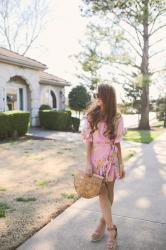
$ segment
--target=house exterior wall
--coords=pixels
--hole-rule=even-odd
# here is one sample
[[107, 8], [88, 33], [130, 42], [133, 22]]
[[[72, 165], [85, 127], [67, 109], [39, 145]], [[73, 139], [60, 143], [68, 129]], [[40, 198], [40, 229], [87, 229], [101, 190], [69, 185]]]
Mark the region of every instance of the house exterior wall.
[[26, 90], [27, 88], [26, 95], [28, 96], [25, 96], [24, 101], [25, 110], [29, 110], [31, 113], [31, 126], [35, 126], [39, 125], [38, 113], [39, 107], [40, 107], [42, 103], [42, 93], [47, 89], [51, 89], [55, 94], [57, 101], [57, 110], [60, 110], [65, 108], [65, 98], [64, 87], [60, 87], [51, 85], [47, 85], [39, 84], [39, 71], [22, 67], [21, 67], [0, 62], [0, 111], [5, 111], [7, 110], [6, 101], [7, 103], [6, 92], [6, 88], [11, 86], [16, 87], [23, 86], [13, 82], [9, 82], [9, 80], [13, 77], [17, 76], [26, 81]]
[[38, 125], [38, 109], [40, 105], [40, 93], [39, 76], [38, 71], [21, 67], [16, 66], [3, 63], [0, 63], [0, 92], [1, 90], [0, 99], [1, 97], [0, 104], [0, 110], [5, 112], [6, 108], [6, 87], [10, 87], [10, 83], [7, 82], [13, 77], [18, 76], [23, 79], [24, 79], [28, 87], [30, 92], [31, 102], [31, 122], [32, 126], [34, 126]]
[[[51, 105], [49, 106], [53, 107], [52, 104], [52, 99], [50, 93], [50, 91], [53, 91], [56, 97], [57, 105], [56, 110], [61, 110], [65, 108], [65, 102], [64, 91], [64, 87], [53, 86], [51, 85], [40, 84], [40, 101], [41, 105], [44, 104]], [[48, 98], [47, 96], [48, 93]]]

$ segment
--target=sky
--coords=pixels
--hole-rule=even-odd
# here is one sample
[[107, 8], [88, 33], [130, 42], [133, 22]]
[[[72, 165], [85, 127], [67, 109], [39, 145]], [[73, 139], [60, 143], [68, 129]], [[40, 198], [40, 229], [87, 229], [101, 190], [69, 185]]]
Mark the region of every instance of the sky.
[[81, 4], [81, 0], [62, 0], [58, 1], [56, 0], [52, 0], [52, 5], [53, 7], [52, 12], [53, 20], [50, 20], [45, 31], [43, 31], [38, 40], [35, 44], [34, 48], [29, 51], [26, 55], [37, 59], [44, 63], [48, 66], [47, 72], [54, 74], [67, 80], [76, 85], [76, 80], [74, 76], [75, 69], [76, 65], [72, 64], [73, 60], [68, 57], [78, 53], [80, 50], [79, 40], [83, 39], [85, 34], [87, 21], [80, 15], [79, 5]]
[[[77, 62], [69, 57], [75, 54], [78, 54], [81, 49], [79, 41], [85, 39], [86, 26], [88, 22], [87, 19], [82, 17], [79, 6], [82, 4], [82, 0], [50, 0], [52, 6], [48, 24], [46, 28], [40, 35], [38, 39], [33, 46], [26, 55], [39, 61], [45, 63], [48, 67], [47, 72], [53, 74], [57, 76], [65, 79], [70, 82], [74, 86], [78, 84], [78, 80], [75, 75], [76, 73]], [[116, 84], [117, 96], [118, 101], [121, 101], [120, 96], [123, 96], [123, 89]], [[150, 96], [158, 97], [158, 92], [155, 86], [151, 88]], [[66, 93], [67, 95], [72, 87], [66, 87]], [[157, 62], [155, 57], [154, 63]], [[158, 56], [158, 60], [162, 60]]]
[[[51, 19], [48, 24], [46, 29], [42, 32], [39, 38], [28, 52], [26, 56], [30, 57], [44, 63], [48, 66], [47, 72], [55, 75], [68, 81], [73, 85], [70, 87], [65, 87], [66, 97], [70, 91], [72, 87], [78, 85], [79, 82], [76, 76], [78, 64], [76, 60], [70, 57], [80, 52], [81, 48], [79, 41], [86, 39], [85, 32], [86, 34], [86, 27], [88, 20], [81, 16], [80, 7], [83, 1], [79, 0], [59, 0], [51, 0], [52, 8]], [[120, 98], [122, 90], [120, 86], [116, 85], [117, 94], [117, 98], [118, 102], [122, 99]]]

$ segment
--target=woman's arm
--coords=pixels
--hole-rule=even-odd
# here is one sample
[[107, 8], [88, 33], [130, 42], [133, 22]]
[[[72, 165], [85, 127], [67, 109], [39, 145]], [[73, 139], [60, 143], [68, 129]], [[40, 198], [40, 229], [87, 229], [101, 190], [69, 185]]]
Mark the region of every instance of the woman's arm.
[[92, 141], [91, 143], [90, 141], [86, 143], [86, 163], [87, 161], [86, 169], [86, 173], [90, 176], [92, 176], [92, 164], [91, 159], [92, 145]]
[[86, 166], [85, 170], [86, 174], [91, 176], [92, 175], [92, 171], [91, 156], [93, 141], [93, 137], [91, 132], [91, 128], [89, 123], [87, 117], [83, 119], [81, 135], [82, 135], [83, 141], [85, 143], [86, 147], [85, 152], [86, 150]]
[[87, 161], [87, 165], [91, 165], [91, 158], [92, 146], [92, 142], [87, 142], [86, 145], [86, 153]]
[[118, 158], [119, 166], [122, 170], [124, 167], [122, 155], [121, 145], [119, 141], [117, 144], [116, 142], [116, 145], [118, 149]]
[[118, 158], [119, 166], [120, 178], [123, 178], [125, 176], [124, 165], [122, 155], [121, 145], [119, 141], [117, 144], [116, 142], [116, 145], [118, 149]]

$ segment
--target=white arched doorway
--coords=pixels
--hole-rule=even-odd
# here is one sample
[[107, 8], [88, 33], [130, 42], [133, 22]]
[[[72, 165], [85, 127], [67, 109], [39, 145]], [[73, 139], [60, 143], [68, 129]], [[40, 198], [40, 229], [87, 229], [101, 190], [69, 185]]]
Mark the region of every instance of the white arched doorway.
[[55, 92], [52, 88], [48, 87], [47, 87], [42, 90], [41, 99], [41, 105], [46, 104], [44, 105], [49, 105], [50, 107], [54, 109], [58, 109], [57, 97]]
[[12, 76], [6, 84], [5, 93], [6, 96], [5, 101], [6, 110], [22, 110], [27, 111], [31, 109], [31, 105], [30, 100], [31, 100], [30, 96], [30, 92], [29, 87], [26, 82], [22, 77], [18, 76], [14, 76], [13, 78]]

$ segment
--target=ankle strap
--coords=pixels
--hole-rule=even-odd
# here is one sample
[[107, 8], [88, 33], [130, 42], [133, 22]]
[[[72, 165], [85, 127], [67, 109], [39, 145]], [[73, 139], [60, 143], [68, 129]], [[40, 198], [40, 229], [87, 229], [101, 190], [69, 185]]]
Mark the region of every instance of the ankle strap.
[[117, 231], [117, 229], [116, 225], [112, 225], [114, 226], [110, 228], [111, 227], [107, 227], [107, 230], [110, 231], [114, 230]]

